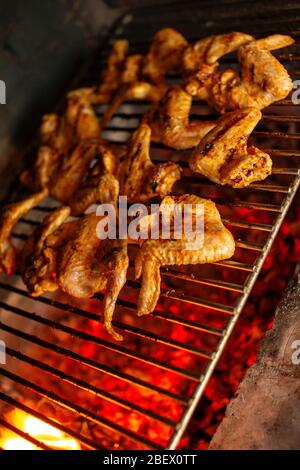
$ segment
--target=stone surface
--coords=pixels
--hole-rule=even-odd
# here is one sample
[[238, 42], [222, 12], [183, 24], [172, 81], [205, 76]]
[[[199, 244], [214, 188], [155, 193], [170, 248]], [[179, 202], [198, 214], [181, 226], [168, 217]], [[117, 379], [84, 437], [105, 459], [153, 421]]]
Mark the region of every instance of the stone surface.
[[274, 325], [267, 333], [262, 343], [260, 353], [257, 361], [248, 371], [238, 390], [237, 396], [228, 406], [225, 418], [219, 427], [211, 442], [210, 449], [280, 449], [291, 450], [300, 448], [300, 285], [297, 272], [284, 294], [283, 298], [276, 311]]

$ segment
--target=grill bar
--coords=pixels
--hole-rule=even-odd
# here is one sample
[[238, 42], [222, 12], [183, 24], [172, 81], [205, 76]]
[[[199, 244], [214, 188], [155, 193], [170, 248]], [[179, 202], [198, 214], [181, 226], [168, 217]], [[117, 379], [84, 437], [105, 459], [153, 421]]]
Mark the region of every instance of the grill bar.
[[128, 401], [118, 397], [108, 392], [105, 392], [83, 380], [80, 380], [66, 373], [52, 367], [34, 358], [8, 347], [5, 353], [19, 360], [45, 371], [53, 376], [58, 378], [67, 383], [74, 385], [79, 388], [111, 402], [128, 410], [133, 410], [146, 416], [161, 422], [170, 426], [174, 426], [177, 424], [171, 420], [149, 410], [145, 410], [138, 406]]
[[[168, 449], [176, 449], [179, 442], [188, 423], [191, 418], [209, 380], [212, 374], [216, 364], [222, 353], [229, 337], [232, 332], [240, 314], [249, 296], [251, 290], [259, 274], [260, 270], [278, 232], [281, 224], [287, 212], [293, 198], [294, 191], [286, 196], [281, 213], [278, 216], [272, 232], [268, 238], [265, 249], [261, 254], [257, 262], [255, 271], [251, 273], [246, 282], [244, 296], [241, 296], [237, 304], [235, 311], [235, 315], [230, 318], [226, 331], [219, 343], [213, 359], [208, 365], [204, 375], [202, 375], [199, 385], [196, 388], [193, 395], [193, 399], [189, 408], [187, 408], [182, 417], [182, 426], [175, 432], [168, 445]], [[300, 179], [295, 179], [292, 189], [296, 192], [299, 187]]]
[[69, 435], [77, 440], [81, 443], [85, 445], [88, 449], [95, 450], [103, 450], [103, 448], [97, 445], [93, 441], [86, 437], [70, 429], [58, 422], [39, 412], [34, 409], [29, 407], [13, 398], [1, 392], [0, 393], [0, 400], [15, 408], [16, 408], [42, 421], [60, 430], [66, 434]]
[[15, 426], [4, 419], [0, 417], [0, 425], [5, 428], [9, 430], [26, 440], [30, 442], [36, 446], [40, 449], [45, 450], [51, 450], [51, 448], [46, 445], [42, 442], [36, 439], [29, 434], [19, 429]]
[[69, 411], [73, 411], [78, 415], [89, 421], [102, 426], [110, 431], [114, 431], [125, 437], [130, 439], [138, 444], [142, 444], [148, 448], [153, 449], [160, 450], [162, 447], [148, 439], [141, 436], [132, 431], [123, 428], [115, 423], [111, 422], [105, 418], [101, 418], [94, 413], [79, 406], [66, 399], [60, 397], [53, 392], [51, 392], [28, 380], [7, 370], [0, 368], [0, 375], [12, 380], [17, 384], [21, 385], [35, 392], [40, 396], [43, 397]]
[[8, 325], [0, 322], [0, 327], [2, 330], [17, 336], [31, 342], [33, 344], [41, 346], [48, 350], [62, 355], [63, 358], [69, 358], [74, 360], [81, 364], [92, 368], [97, 371], [106, 373], [116, 378], [121, 379], [128, 383], [142, 387], [179, 402], [180, 403], [186, 403], [186, 399], [161, 388], [143, 381], [135, 377], [110, 368], [103, 364], [99, 363], [75, 353], [74, 352], [41, 339], [36, 336], [23, 332]]
[[131, 358], [140, 360], [142, 362], [159, 367], [170, 372], [174, 372], [187, 378], [195, 378], [195, 375], [191, 372], [172, 365], [167, 364], [155, 359], [148, 358], [136, 352], [133, 352], [121, 346], [116, 345], [107, 341], [102, 340], [97, 337], [75, 329], [47, 319], [36, 314], [28, 312], [19, 308], [0, 302], [0, 308], [10, 311], [25, 318], [29, 319], [58, 330], [83, 340], [93, 342], [102, 346]]

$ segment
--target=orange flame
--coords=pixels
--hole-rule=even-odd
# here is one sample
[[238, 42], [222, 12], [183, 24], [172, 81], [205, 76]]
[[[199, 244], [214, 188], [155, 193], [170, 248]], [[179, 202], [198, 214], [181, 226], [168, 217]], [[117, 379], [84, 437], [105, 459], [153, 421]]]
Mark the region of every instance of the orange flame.
[[[6, 416], [6, 420], [11, 423], [17, 428], [46, 445], [53, 450], [80, 450], [81, 448], [79, 442], [75, 439], [66, 435], [65, 433], [55, 427], [48, 424], [43, 421], [31, 416], [20, 410], [15, 409]], [[0, 431], [0, 446], [5, 450], [40, 450], [40, 448], [24, 438], [15, 435], [12, 431], [4, 429]]]

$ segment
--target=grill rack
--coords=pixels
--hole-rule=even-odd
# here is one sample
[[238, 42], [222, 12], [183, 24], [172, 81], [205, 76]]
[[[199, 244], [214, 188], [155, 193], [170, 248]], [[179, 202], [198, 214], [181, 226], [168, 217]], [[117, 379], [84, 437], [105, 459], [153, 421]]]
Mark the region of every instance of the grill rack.
[[[125, 410], [131, 410], [149, 419], [170, 427], [172, 433], [165, 446], [96, 413], [37, 384], [32, 380], [4, 367], [0, 368], [0, 379], [6, 378], [15, 385], [20, 386], [92, 423], [125, 437], [139, 446], [154, 449], [175, 449], [198, 403], [243, 308], [299, 185], [299, 170], [297, 144], [300, 134], [294, 130], [300, 120], [295, 107], [288, 98], [265, 110], [261, 130], [254, 132], [254, 139], [274, 139], [282, 148], [263, 148], [271, 153], [274, 163], [273, 174], [267, 181], [251, 185], [251, 190], [230, 190], [222, 188], [189, 173], [183, 153], [175, 152], [158, 145], [153, 145], [153, 161], [163, 161], [171, 157], [184, 165], [184, 182], [191, 192], [209, 196], [217, 203], [225, 224], [234, 230], [246, 231], [246, 235], [237, 241], [238, 252], [233, 259], [213, 264], [213, 277], [206, 276], [204, 267], [199, 270], [205, 274], [195, 276], [190, 272], [174, 268], [162, 270], [162, 277], [166, 284], [175, 282], [176, 289], [162, 289], [161, 300], [182, 306], [186, 304], [222, 315], [224, 327], [212, 326], [205, 315], [201, 321], [174, 314], [166, 308], [156, 310], [152, 317], [173, 327], [178, 326], [217, 339], [211, 350], [180, 341], [143, 325], [144, 319], [139, 319], [135, 325], [125, 320], [114, 320], [114, 325], [141, 342], [153, 343], [200, 358], [203, 362], [201, 370], [188, 369], [129, 348], [126, 342], [119, 344], [34, 312], [40, 305], [76, 315], [87, 320], [98, 320], [95, 312], [68, 304], [69, 299], [58, 300], [52, 296], [45, 296], [32, 300], [22, 285], [1, 278], [0, 289], [3, 294], [11, 293], [26, 304], [23, 308], [7, 298], [0, 302], [1, 310], [30, 323], [51, 329], [83, 342], [89, 342], [126, 358], [172, 374], [194, 384], [193, 392], [187, 396], [143, 379], [132, 373], [119, 370], [115, 367], [79, 354], [72, 350], [5, 322], [0, 322], [1, 331], [70, 360], [82, 367], [86, 367], [175, 402], [183, 406], [181, 416], [176, 420], [109, 392], [42, 362], [35, 357], [8, 345], [6, 350], [8, 358], [25, 365], [29, 364], [55, 378], [119, 406]], [[293, 33], [297, 44], [286, 53], [282, 51], [278, 54], [296, 79], [300, 75], [299, 66], [300, 57], [298, 44], [300, 9], [296, 1], [283, 5], [275, 0], [270, 5], [266, 2], [253, 2], [253, 14], [247, 11], [246, 2], [217, 2], [217, 10], [211, 11], [212, 2], [195, 5], [193, 1], [183, 5], [161, 7], [162, 16], [150, 9], [135, 10], [125, 14], [115, 25], [107, 45], [118, 37], [130, 39], [131, 52], [144, 51], [155, 31], [164, 26], [173, 26], [191, 40], [211, 34], [233, 30], [235, 21], [243, 31], [261, 36], [277, 32]], [[106, 137], [117, 142], [124, 142], [135, 126], [147, 103], [126, 102], [118, 112], [106, 130]], [[44, 413], [34, 409], [4, 390], [0, 392], [0, 401], [24, 411], [53, 425], [75, 438], [87, 448], [102, 449], [101, 443], [50, 418]], [[32, 228], [38, 223], [39, 218], [53, 208], [50, 203], [38, 207], [33, 213], [22, 220], [22, 230], [14, 233], [15, 239], [21, 241], [27, 238], [25, 227]], [[190, 285], [224, 292], [230, 295], [231, 304], [216, 302], [208, 289], [207, 298], [189, 292]], [[1, 418], [0, 426], [9, 429], [42, 448], [48, 447]], [[97, 81], [99, 64], [92, 64], [83, 78], [83, 84]], [[134, 312], [135, 306], [125, 293], [118, 302], [118, 308]], [[191, 119], [211, 113], [205, 105], [196, 103]], [[240, 218], [235, 209], [245, 210], [259, 217], [248, 220]], [[280, 126], [288, 124], [288, 131], [268, 129], [270, 123]], [[139, 284], [131, 279], [127, 282], [128, 289], [137, 290]], [[106, 58], [108, 48], [104, 48], [100, 63]], [[266, 21], [265, 15], [273, 11], [273, 18]], [[207, 21], [201, 24], [201, 34], [197, 32], [202, 17]], [[229, 273], [225, 279], [219, 276], [219, 271]], [[183, 283], [183, 294], [178, 287], [178, 282]], [[260, 214], [266, 215], [267, 222], [261, 220]], [[104, 108], [98, 107], [99, 116]], [[283, 161], [285, 166], [276, 166]], [[262, 17], [257, 19], [258, 11]]]

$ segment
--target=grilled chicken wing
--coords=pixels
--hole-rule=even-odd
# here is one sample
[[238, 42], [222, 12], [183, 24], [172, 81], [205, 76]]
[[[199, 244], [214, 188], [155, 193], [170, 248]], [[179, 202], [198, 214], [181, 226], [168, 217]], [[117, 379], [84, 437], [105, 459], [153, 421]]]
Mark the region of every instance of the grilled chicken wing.
[[76, 297], [91, 297], [102, 290], [106, 289], [104, 301], [104, 325], [108, 332], [112, 334], [118, 341], [123, 338], [112, 327], [111, 322], [117, 298], [119, 293], [126, 281], [126, 275], [129, 262], [127, 254], [127, 240], [112, 240], [108, 239], [104, 240], [99, 239], [97, 235], [97, 226], [99, 222], [100, 218], [93, 213], [82, 218], [76, 225], [69, 238], [60, 251], [60, 258], [57, 267], [57, 281], [60, 288], [67, 293]]
[[120, 170], [120, 194], [128, 196], [129, 202], [140, 201], [145, 202], [156, 196], [164, 196], [170, 192], [175, 182], [180, 179], [181, 173], [180, 166], [172, 162], [168, 162], [164, 164], [153, 164], [150, 158], [149, 152], [150, 148], [151, 130], [147, 124], [141, 124], [132, 136], [128, 144], [128, 149]]
[[261, 118], [261, 112], [256, 108], [246, 108], [241, 110], [236, 111], [226, 114], [219, 119], [215, 128], [204, 137], [191, 156], [189, 164], [191, 168], [194, 172], [203, 174], [211, 180], [222, 185], [226, 184], [236, 188], [246, 187], [252, 182], [265, 179], [271, 173], [272, 165], [272, 161], [269, 155], [254, 146], [247, 147], [247, 140], [254, 128]]
[[17, 256], [16, 249], [11, 240], [11, 234], [14, 227], [20, 219], [47, 196], [47, 190], [44, 190], [27, 198], [22, 201], [6, 206], [3, 210], [0, 216], [0, 272], [3, 272], [9, 275], [13, 274], [16, 264], [16, 258]]
[[124, 67], [121, 75], [119, 91], [115, 95], [110, 105], [104, 114], [101, 123], [101, 127], [105, 128], [108, 123], [119, 108], [126, 100], [148, 100], [152, 102], [158, 102], [163, 96], [167, 88], [164, 79], [166, 72], [173, 70], [178, 70], [181, 68], [182, 56], [184, 50], [188, 44], [184, 37], [176, 31], [170, 28], [166, 28], [161, 30], [155, 35], [149, 51], [145, 57], [139, 54], [128, 56], [124, 62]]
[[120, 81], [120, 87], [113, 97], [108, 107], [105, 111], [101, 120], [101, 128], [104, 129], [111, 120], [114, 115], [126, 100], [148, 100], [152, 102], [158, 102], [164, 94], [166, 90], [166, 84], [162, 83], [153, 84], [145, 80], [141, 72], [141, 67], [143, 60], [143, 55], [132, 55], [127, 58], [124, 65], [124, 69]]
[[[65, 115], [61, 118], [54, 114], [44, 116], [40, 131], [40, 137], [41, 145], [38, 150], [38, 155], [33, 167], [21, 174], [21, 181], [32, 190], [37, 191], [47, 188], [51, 191], [54, 187], [54, 180], [56, 181], [63, 167], [63, 173], [66, 167], [70, 168], [71, 162], [78, 161], [77, 155], [82, 152], [82, 149], [87, 147], [86, 142], [100, 137], [100, 128], [98, 120], [92, 106], [83, 97], [77, 98], [74, 96], [69, 98]], [[59, 192], [56, 188], [54, 192]], [[65, 182], [65, 186], [69, 183]]]
[[60, 166], [63, 156], [68, 154], [73, 144], [73, 139], [71, 126], [62, 118], [55, 114], [43, 115], [42, 123], [40, 129], [40, 142], [41, 144], [38, 150], [37, 158], [32, 168], [23, 172], [20, 177], [21, 182], [27, 187], [34, 191], [40, 191], [48, 186], [52, 176]]
[[45, 218], [43, 222], [28, 239], [22, 250], [21, 267], [24, 282], [28, 288], [31, 295], [38, 296], [47, 291], [54, 291], [59, 288], [74, 297], [85, 298], [91, 297], [103, 290], [106, 290], [104, 301], [104, 325], [108, 332], [119, 340], [123, 338], [112, 327], [111, 323], [116, 301], [121, 290], [126, 281], [126, 275], [129, 262], [127, 254], [127, 240], [101, 240], [97, 234], [97, 226], [101, 218], [92, 213], [80, 219], [66, 222], [70, 214], [70, 207], [61, 207]]
[[82, 213], [91, 205], [95, 203], [111, 203], [116, 205], [119, 192], [119, 183], [117, 178], [122, 158], [125, 153], [125, 148], [111, 144], [102, 142], [98, 147], [98, 158], [92, 167], [88, 169], [81, 183], [79, 188], [68, 201], [68, 203], [71, 208], [72, 214], [77, 215]]
[[206, 83], [207, 100], [212, 105], [221, 113], [239, 108], [250, 107], [255, 107], [261, 109], [279, 100], [283, 99], [289, 94], [292, 89], [292, 81], [287, 71], [279, 61], [272, 55], [271, 50], [290, 45], [295, 41], [289, 36], [275, 35], [255, 41], [250, 42], [242, 46], [238, 50], [238, 58], [241, 68], [241, 75], [240, 78], [236, 70], [230, 69], [213, 73]]
[[208, 80], [218, 67], [218, 60], [224, 55], [237, 49], [242, 45], [247, 43], [254, 39], [253, 37], [247, 34], [239, 32], [234, 32], [226, 34], [211, 36], [200, 40], [195, 43], [188, 46], [183, 53], [182, 62], [182, 70], [186, 83], [185, 88], [188, 93], [201, 99], [206, 99], [207, 95], [205, 87]]
[[155, 309], [160, 293], [160, 267], [170, 265], [199, 264], [210, 263], [229, 258], [233, 255], [235, 247], [234, 239], [231, 234], [224, 226], [221, 220], [220, 215], [215, 205], [212, 201], [200, 198], [194, 195], [184, 195], [177, 198], [169, 196], [162, 201], [161, 206], [177, 204], [183, 206], [186, 204], [191, 204], [193, 209], [193, 216], [196, 211], [196, 205], [202, 205], [204, 212], [204, 236], [202, 242], [196, 249], [191, 248], [191, 239], [185, 236], [181, 239], [164, 240], [164, 239], [144, 241], [136, 257], [135, 264], [135, 274], [137, 279], [142, 275], [142, 284], [138, 300], [138, 315], [142, 315], [150, 313]]
[[64, 224], [70, 214], [70, 207], [62, 207], [57, 209], [50, 214], [44, 220], [28, 238], [25, 243], [22, 249], [20, 267], [24, 283], [32, 296], [38, 296], [45, 292], [51, 292], [57, 290], [58, 286], [56, 280], [58, 252], [59, 249], [74, 228], [74, 222]]
[[142, 74], [144, 78], [152, 83], [157, 84], [161, 82], [168, 71], [176, 71], [180, 70], [182, 62], [182, 56], [184, 51], [188, 45], [188, 43], [184, 37], [178, 32], [171, 28], [165, 28], [156, 33], [155, 35], [149, 51], [144, 60], [142, 70]]
[[189, 115], [192, 104], [192, 97], [179, 86], [174, 86], [169, 88], [163, 99], [145, 118], [145, 122], [148, 122], [152, 130], [152, 141], [161, 143], [165, 145], [180, 150], [194, 148], [201, 140], [216, 124], [212, 121], [207, 121], [189, 122]]
[[120, 84], [120, 75], [122, 72], [125, 60], [127, 55], [129, 44], [127, 40], [122, 40], [122, 39], [114, 42], [113, 46], [108, 58], [107, 65], [102, 74], [101, 78], [101, 82], [98, 88], [97, 92], [98, 98], [97, 102], [108, 103], [112, 97], [114, 93], [118, 88]]

